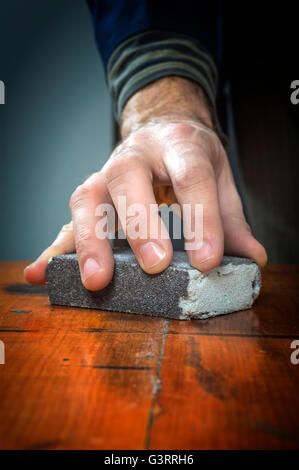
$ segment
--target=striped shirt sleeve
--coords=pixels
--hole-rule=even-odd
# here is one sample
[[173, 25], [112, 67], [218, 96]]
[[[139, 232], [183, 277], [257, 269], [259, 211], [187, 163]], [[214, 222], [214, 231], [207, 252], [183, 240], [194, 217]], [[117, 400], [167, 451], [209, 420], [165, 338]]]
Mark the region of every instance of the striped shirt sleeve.
[[223, 142], [226, 143], [226, 137], [223, 133], [217, 117], [216, 106], [216, 100], [218, 76], [217, 69], [212, 56], [198, 40], [181, 33], [172, 33], [167, 31], [147, 30], [134, 35], [121, 42], [113, 51], [108, 60], [106, 70], [107, 81], [110, 93], [113, 99], [114, 113], [116, 121], [120, 122], [122, 111], [127, 100], [137, 91], [141, 88], [160, 78], [170, 76], [177, 76], [189, 79], [197, 83], [204, 91], [209, 104], [215, 130]]

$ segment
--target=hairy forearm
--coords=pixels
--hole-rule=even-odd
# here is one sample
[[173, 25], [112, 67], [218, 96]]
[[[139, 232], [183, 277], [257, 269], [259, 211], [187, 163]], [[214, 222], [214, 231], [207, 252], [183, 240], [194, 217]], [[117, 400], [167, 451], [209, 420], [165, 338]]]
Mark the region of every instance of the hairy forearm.
[[124, 138], [133, 131], [139, 128], [151, 120], [162, 117], [177, 119], [186, 119], [195, 120], [200, 122], [213, 129], [213, 121], [208, 102], [204, 92], [199, 85], [190, 80], [178, 77], [166, 77], [158, 80], [137, 91], [127, 102], [122, 113], [121, 126], [121, 136]]

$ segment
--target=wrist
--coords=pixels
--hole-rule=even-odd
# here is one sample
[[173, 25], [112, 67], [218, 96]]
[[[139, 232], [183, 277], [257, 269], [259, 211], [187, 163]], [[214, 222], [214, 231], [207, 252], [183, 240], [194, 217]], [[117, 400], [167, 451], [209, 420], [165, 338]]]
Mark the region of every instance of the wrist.
[[194, 82], [184, 78], [172, 76], [159, 79], [139, 90], [132, 96], [129, 99], [124, 107], [121, 119], [120, 127], [122, 139], [126, 137], [132, 132], [136, 130], [153, 120], [169, 118], [172, 119], [184, 119], [198, 121], [212, 129], [214, 129], [211, 109], [205, 94], [200, 86]]

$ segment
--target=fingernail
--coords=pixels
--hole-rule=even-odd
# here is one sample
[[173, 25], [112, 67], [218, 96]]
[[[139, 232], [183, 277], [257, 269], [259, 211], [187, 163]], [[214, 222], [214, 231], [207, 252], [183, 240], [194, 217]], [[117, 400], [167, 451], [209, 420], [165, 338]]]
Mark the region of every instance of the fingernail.
[[97, 261], [91, 258], [88, 258], [85, 262], [83, 270], [83, 274], [82, 279], [84, 283], [89, 277], [90, 277], [101, 270], [100, 266], [97, 262]]
[[162, 247], [161, 247], [157, 244], [153, 242], [149, 242], [143, 245], [142, 245], [139, 251], [141, 256], [144, 267], [149, 268], [153, 267], [154, 266], [160, 262], [166, 255], [166, 253]]
[[207, 242], [203, 242], [200, 248], [200, 249], [192, 251], [190, 254], [191, 260], [190, 264], [195, 267], [196, 267], [202, 264], [208, 260], [214, 257], [212, 246]]

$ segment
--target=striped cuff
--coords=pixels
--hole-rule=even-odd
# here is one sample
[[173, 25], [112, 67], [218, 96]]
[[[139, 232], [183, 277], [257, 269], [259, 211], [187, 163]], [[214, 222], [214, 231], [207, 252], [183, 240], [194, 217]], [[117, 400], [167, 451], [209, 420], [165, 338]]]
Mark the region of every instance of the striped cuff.
[[113, 99], [114, 113], [116, 121], [120, 122], [122, 111], [126, 102], [136, 91], [157, 79], [168, 76], [178, 76], [190, 79], [199, 84], [205, 93], [209, 103], [215, 129], [221, 139], [225, 138], [218, 121], [215, 102], [216, 98], [218, 74], [217, 69], [212, 57], [206, 49], [195, 39], [179, 33], [172, 33], [165, 31], [145, 31], [129, 38], [115, 48], [110, 57], [107, 66], [107, 80], [110, 93]]

